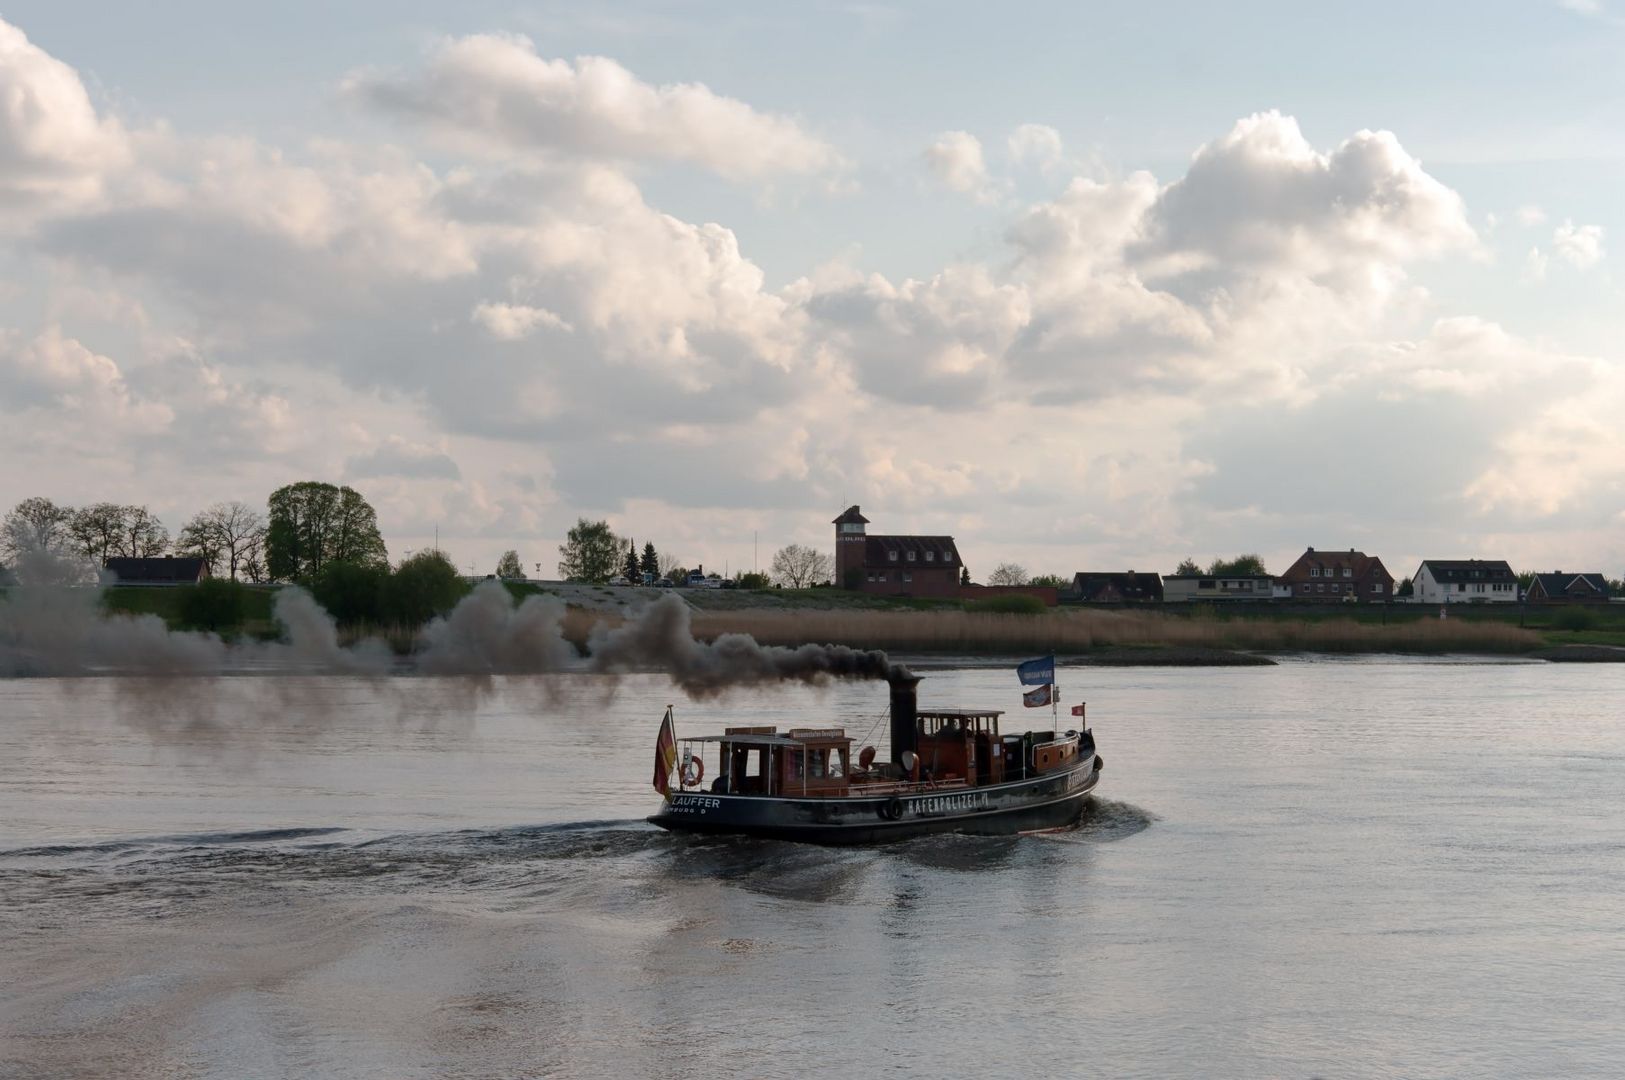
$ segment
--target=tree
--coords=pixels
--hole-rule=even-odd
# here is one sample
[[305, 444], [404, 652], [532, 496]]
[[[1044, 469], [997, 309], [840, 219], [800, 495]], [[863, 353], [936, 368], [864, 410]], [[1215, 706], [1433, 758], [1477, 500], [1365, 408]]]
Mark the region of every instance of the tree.
[[342, 561], [361, 566], [387, 567], [387, 551], [377, 527], [375, 511], [360, 494], [350, 488], [308, 480], [278, 488], [269, 498], [269, 519], [265, 539], [265, 560], [267, 573], [274, 580], [312, 580], [326, 561]]
[[11, 565], [17, 564], [25, 555], [36, 552], [60, 556], [70, 550], [71, 538], [67, 529], [72, 513], [69, 508], [59, 507], [47, 497], [31, 497], [17, 504], [0, 523], [0, 559]]
[[122, 508], [124, 513], [121, 545], [119, 554], [133, 558], [150, 558], [162, 556], [169, 548], [170, 542], [168, 531], [160, 520], [145, 506], [128, 505]]
[[629, 584], [638, 584], [641, 580], [640, 563], [635, 543], [629, 538], [627, 542], [623, 566], [621, 572]]
[[1210, 566], [1207, 572], [1209, 576], [1224, 577], [1268, 576], [1261, 556], [1251, 553], [1239, 555], [1233, 560], [1227, 561], [1216, 558]]
[[103, 502], [73, 512], [67, 527], [76, 550], [97, 568], [104, 567], [107, 558], [121, 553], [127, 507], [117, 504]]
[[741, 589], [764, 589], [769, 587], [771, 583], [768, 575], [753, 571], [736, 573], [735, 578], [736, 586]]
[[240, 583], [217, 578], [201, 581], [196, 587], [180, 590], [179, 607], [180, 622], [187, 629], [209, 631], [219, 633], [241, 627], [245, 613], [247, 588]]
[[257, 510], [238, 500], [227, 503], [217, 503], [195, 515], [182, 529], [176, 544], [177, 554], [207, 559], [212, 574], [218, 574], [224, 566], [230, 579], [236, 580], [240, 571], [247, 575], [249, 559], [258, 553], [264, 542], [266, 527], [264, 518]]
[[526, 576], [516, 550], [510, 549], [503, 553], [496, 567], [495, 573], [497, 577], [506, 580], [523, 580]]
[[678, 580], [677, 573], [681, 572], [680, 577], [686, 577], [686, 569], [675, 556], [663, 552], [658, 554], [658, 573], [663, 578], [674, 580]]
[[384, 592], [383, 613], [388, 620], [401, 625], [419, 626], [435, 616], [448, 613], [470, 589], [445, 553], [432, 549], [418, 552], [401, 563], [389, 577]]
[[662, 571], [661, 561], [652, 542], [646, 542], [643, 549], [639, 567], [642, 575], [647, 579], [659, 578]]
[[1026, 584], [1028, 580], [1027, 571], [1021, 565], [1012, 563], [1000, 563], [989, 577], [988, 584], [995, 586], [1018, 586]]
[[804, 588], [828, 579], [833, 572], [833, 560], [830, 556], [813, 548], [790, 544], [776, 552], [771, 563], [772, 576], [775, 580], [789, 588]]
[[1201, 576], [1203, 572], [1201, 568], [1193, 558], [1187, 557], [1179, 563], [1174, 572], [1174, 576]]
[[196, 515], [183, 526], [176, 540], [175, 553], [179, 556], [203, 559], [212, 577], [218, 576], [223, 554], [223, 548], [218, 534], [206, 517], [206, 511]]
[[670, 581], [673, 585], [680, 586], [685, 584], [689, 572], [687, 568], [680, 565], [674, 564], [662, 575], [663, 579]]
[[565, 580], [603, 584], [617, 573], [620, 560], [620, 542], [605, 520], [593, 522], [581, 517], [574, 527], [569, 530], [566, 543], [559, 547], [560, 557], [558, 572]]
[[1072, 584], [1072, 580], [1056, 574], [1044, 574], [1032, 577], [1026, 584], [1043, 587], [1068, 588]]
[[967, 568], [962, 567], [960, 578], [960, 586], [969, 586], [971, 583], [971, 579]]
[[1397, 597], [1408, 597], [1413, 595], [1414, 589], [1413, 579], [1407, 575], [1396, 587], [1394, 595]]
[[310, 580], [311, 593], [318, 603], [339, 623], [349, 625], [360, 623], [378, 624], [384, 621], [384, 592], [390, 576], [387, 569], [373, 566], [363, 566], [343, 561], [327, 561]]

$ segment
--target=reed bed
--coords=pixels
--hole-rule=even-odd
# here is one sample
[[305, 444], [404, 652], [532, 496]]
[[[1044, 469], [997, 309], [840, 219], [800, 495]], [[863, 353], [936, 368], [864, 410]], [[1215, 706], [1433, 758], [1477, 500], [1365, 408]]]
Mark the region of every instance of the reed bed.
[[812, 642], [903, 652], [979, 653], [1082, 652], [1101, 647], [1193, 647], [1269, 652], [1522, 653], [1542, 646], [1540, 634], [1506, 624], [1424, 620], [1387, 625], [1358, 622], [1353, 619], [1192, 619], [1153, 613], [1098, 611], [1055, 611], [1036, 616], [953, 611], [788, 611], [744, 609], [695, 613], [693, 624], [696, 637], [708, 640], [726, 632], [748, 633], [761, 643], [792, 646]]

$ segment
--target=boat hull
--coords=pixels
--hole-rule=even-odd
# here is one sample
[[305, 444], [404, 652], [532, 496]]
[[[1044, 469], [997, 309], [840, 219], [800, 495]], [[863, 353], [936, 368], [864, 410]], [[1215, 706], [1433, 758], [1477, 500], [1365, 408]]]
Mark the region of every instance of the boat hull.
[[953, 832], [983, 835], [1005, 835], [1065, 827], [1078, 822], [1086, 799], [1098, 783], [1102, 760], [1094, 754], [1074, 768], [1016, 781], [984, 787], [929, 790], [885, 795], [826, 798], [786, 798], [675, 791], [649, 822], [665, 829], [698, 833], [745, 835], [830, 845], [881, 843], [934, 833]]

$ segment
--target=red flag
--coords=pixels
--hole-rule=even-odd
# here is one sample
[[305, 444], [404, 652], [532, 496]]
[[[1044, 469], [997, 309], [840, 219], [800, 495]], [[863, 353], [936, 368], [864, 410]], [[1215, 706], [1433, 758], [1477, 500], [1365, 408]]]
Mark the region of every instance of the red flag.
[[671, 708], [669, 706], [658, 733], [654, 766], [653, 785], [663, 796], [669, 797], [670, 787], [670, 775], [677, 758], [676, 740]]
[[1023, 694], [1023, 702], [1026, 707], [1041, 707], [1050, 705], [1052, 701], [1053, 689], [1053, 684], [1045, 684]]
[[1086, 709], [1086, 704], [1080, 704], [1071, 707], [1070, 711], [1071, 715], [1081, 717], [1085, 715]]

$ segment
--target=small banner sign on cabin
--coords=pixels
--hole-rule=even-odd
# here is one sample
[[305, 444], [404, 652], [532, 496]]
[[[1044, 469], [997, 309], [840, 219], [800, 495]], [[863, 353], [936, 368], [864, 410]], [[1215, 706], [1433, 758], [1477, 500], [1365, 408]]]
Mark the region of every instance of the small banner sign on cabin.
[[1027, 661], [1017, 665], [1018, 677], [1022, 685], [1033, 686], [1052, 684], [1055, 680], [1055, 656], [1051, 655]]

